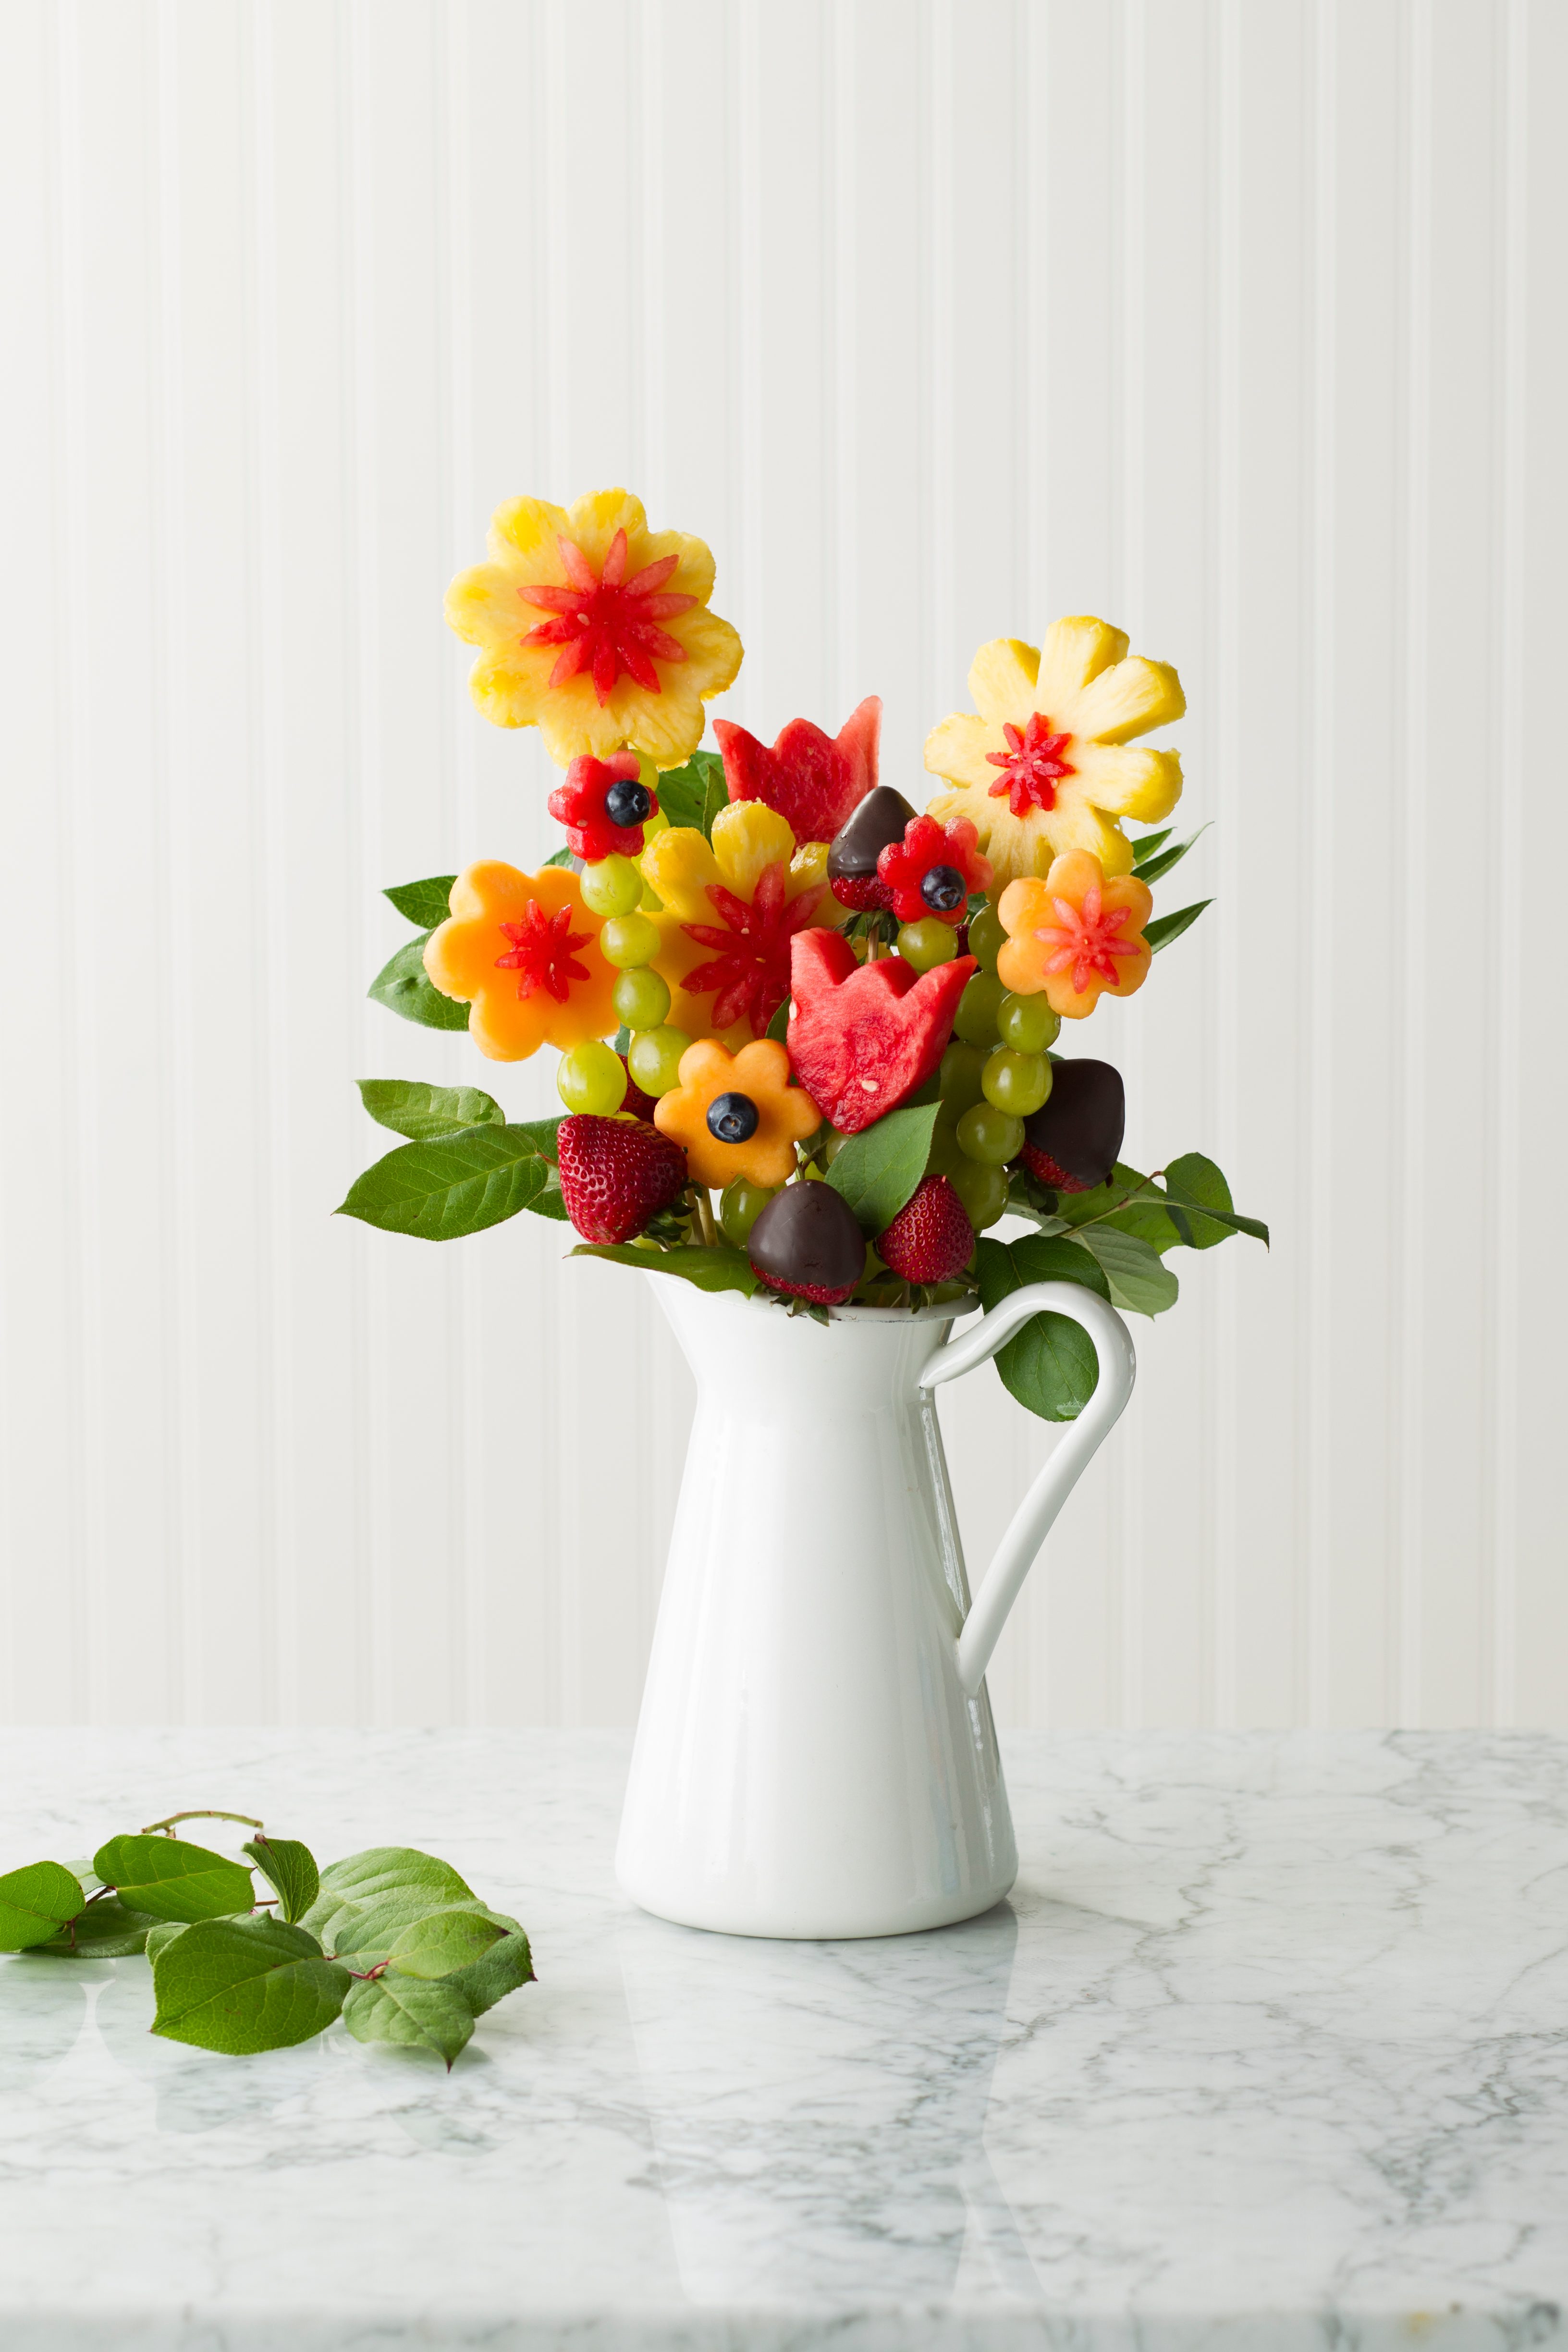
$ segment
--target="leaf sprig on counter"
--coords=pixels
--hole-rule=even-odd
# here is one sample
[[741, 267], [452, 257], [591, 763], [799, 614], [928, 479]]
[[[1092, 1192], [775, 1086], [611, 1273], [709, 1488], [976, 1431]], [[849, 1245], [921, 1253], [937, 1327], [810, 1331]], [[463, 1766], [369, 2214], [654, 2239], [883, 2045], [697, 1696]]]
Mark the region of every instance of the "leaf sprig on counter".
[[[38, 1958], [118, 1958], [144, 1953], [151, 1965], [154, 2033], [226, 2054], [251, 2055], [310, 2040], [340, 2018], [357, 2040], [437, 2051], [448, 2068], [471, 2037], [477, 2017], [534, 1978], [528, 1938], [518, 1920], [489, 1908], [446, 1861], [407, 1846], [369, 1848], [321, 1870], [304, 1843], [269, 1836], [258, 1819], [202, 1808], [108, 1840], [88, 1862], [39, 1861], [0, 1875], [0, 1950]], [[195, 1818], [232, 1820], [256, 1831], [239, 1861], [178, 1837], [177, 1823]], [[270, 1891], [258, 1895], [255, 1873]]]

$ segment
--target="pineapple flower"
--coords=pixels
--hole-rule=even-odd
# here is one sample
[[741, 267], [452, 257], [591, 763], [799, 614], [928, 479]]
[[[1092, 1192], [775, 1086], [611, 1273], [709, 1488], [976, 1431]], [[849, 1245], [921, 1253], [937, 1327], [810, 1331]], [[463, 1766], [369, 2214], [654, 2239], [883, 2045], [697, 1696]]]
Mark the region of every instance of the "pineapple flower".
[[1142, 933], [1152, 911], [1152, 894], [1145, 884], [1127, 875], [1107, 877], [1099, 860], [1085, 851], [1071, 851], [1055, 860], [1045, 878], [1016, 878], [1001, 895], [997, 913], [1008, 935], [997, 957], [997, 975], [1005, 989], [1023, 995], [1043, 992], [1058, 1015], [1079, 1020], [1091, 1013], [1103, 992], [1124, 997], [1136, 992], [1147, 975], [1152, 953]]
[[705, 543], [682, 532], [650, 532], [641, 502], [621, 489], [586, 495], [567, 509], [525, 497], [498, 508], [489, 530], [490, 561], [458, 575], [447, 593], [445, 614], [456, 634], [482, 649], [470, 675], [470, 692], [481, 714], [501, 727], [539, 726], [550, 756], [563, 767], [583, 754], [603, 759], [629, 745], [664, 770], [683, 764], [700, 742], [705, 721], [703, 703], [731, 685], [742, 663], [742, 644], [732, 625], [706, 610], [715, 580], [713, 559]]
[[1039, 651], [1014, 639], [996, 639], [980, 648], [968, 677], [979, 715], [955, 714], [941, 722], [926, 740], [925, 767], [957, 788], [931, 801], [933, 816], [970, 818], [1000, 883], [1047, 874], [1054, 857], [1074, 850], [1090, 852], [1110, 877], [1128, 873], [1134, 855], [1117, 820], [1156, 821], [1172, 812], [1183, 788], [1177, 752], [1129, 747], [1129, 739], [1180, 718], [1186, 707], [1177, 675], [1170, 666], [1127, 655], [1127, 636], [1097, 618], [1076, 617], [1055, 622]]
[[498, 1061], [527, 1058], [546, 1042], [561, 1049], [616, 1032], [613, 990], [618, 975], [598, 948], [602, 920], [584, 906], [575, 874], [551, 866], [531, 876], [498, 860], [474, 864], [457, 877], [449, 896], [451, 917], [432, 933], [425, 949], [425, 969], [433, 984], [446, 995], [470, 1003], [469, 1034], [481, 1052]]
[[786, 819], [759, 801], [742, 801], [721, 808], [713, 824], [711, 844], [694, 827], [670, 827], [651, 840], [641, 861], [645, 879], [661, 901], [662, 948], [653, 962], [672, 990], [671, 1024], [696, 1036], [717, 1036], [736, 1044], [761, 1036], [789, 993], [791, 940], [816, 919], [825, 892], [827, 844], [814, 841], [799, 850]]

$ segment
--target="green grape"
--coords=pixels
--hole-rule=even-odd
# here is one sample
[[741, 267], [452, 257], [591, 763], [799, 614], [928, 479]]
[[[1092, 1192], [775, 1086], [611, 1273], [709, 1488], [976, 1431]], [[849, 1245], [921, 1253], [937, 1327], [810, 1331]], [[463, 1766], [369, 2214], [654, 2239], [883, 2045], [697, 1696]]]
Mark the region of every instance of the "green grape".
[[980, 971], [970, 981], [962, 995], [954, 1023], [954, 1034], [963, 1042], [979, 1047], [995, 1045], [997, 1014], [1005, 992], [994, 971]]
[[982, 1094], [982, 1075], [987, 1059], [983, 1048], [955, 1041], [949, 1045], [942, 1056], [940, 1067], [940, 1087], [944, 1109], [950, 1109], [953, 1119], [980, 1100]]
[[983, 970], [994, 972], [998, 953], [1007, 936], [994, 904], [989, 903], [970, 919], [968, 929], [968, 952], [975, 957]]
[[743, 1178], [735, 1178], [720, 1196], [719, 1221], [725, 1236], [738, 1247], [744, 1247], [752, 1229], [762, 1211], [774, 1196], [773, 1190], [756, 1185]]
[[1009, 1188], [1009, 1173], [1005, 1166], [986, 1165], [961, 1156], [954, 1166], [946, 1172], [976, 1233], [997, 1222], [1006, 1209]]
[[613, 918], [603, 925], [598, 941], [601, 953], [610, 964], [622, 969], [649, 965], [661, 944], [658, 929], [647, 916], [636, 911]]
[[584, 901], [590, 911], [605, 919], [627, 915], [637, 909], [642, 895], [643, 886], [640, 870], [631, 858], [614, 853], [601, 860], [585, 866], [579, 881]]
[[923, 972], [952, 960], [956, 952], [956, 928], [937, 917], [931, 916], [903, 926], [898, 933], [896, 946], [897, 953], [918, 972]]
[[1003, 1044], [1026, 1055], [1040, 1055], [1055, 1043], [1060, 1032], [1060, 1016], [1052, 1010], [1045, 994], [1023, 995], [1011, 992], [1003, 998], [997, 1017], [997, 1030]]
[[579, 1043], [562, 1055], [556, 1076], [558, 1093], [571, 1113], [608, 1117], [619, 1109], [626, 1092], [626, 1070], [611, 1046], [600, 1039]]
[[612, 1000], [617, 1016], [632, 1030], [649, 1030], [662, 1023], [670, 1009], [670, 991], [662, 977], [649, 967], [642, 966], [622, 971], [614, 986]]
[[831, 1128], [816, 1156], [820, 1158], [825, 1166], [831, 1166], [839, 1152], [850, 1139], [847, 1135]]
[[632, 1080], [642, 1091], [656, 1098], [670, 1091], [679, 1082], [679, 1061], [692, 1042], [687, 1034], [665, 1024], [633, 1034], [626, 1056]]
[[1052, 1081], [1050, 1066], [1043, 1054], [1028, 1054], [1002, 1046], [987, 1059], [982, 1083], [986, 1100], [1000, 1110], [1024, 1118], [1041, 1108], [1050, 1093]]
[[968, 1158], [986, 1165], [1000, 1166], [1015, 1158], [1025, 1141], [1023, 1119], [984, 1101], [964, 1113], [958, 1122], [956, 1133], [960, 1149]]

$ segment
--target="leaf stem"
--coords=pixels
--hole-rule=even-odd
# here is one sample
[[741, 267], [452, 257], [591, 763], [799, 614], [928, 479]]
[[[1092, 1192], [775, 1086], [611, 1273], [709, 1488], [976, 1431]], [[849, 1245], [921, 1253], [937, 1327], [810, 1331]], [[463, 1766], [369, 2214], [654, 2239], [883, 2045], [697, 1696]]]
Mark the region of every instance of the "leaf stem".
[[171, 1838], [178, 1836], [174, 1824], [195, 1818], [215, 1818], [241, 1823], [261, 1831], [265, 1825], [260, 1820], [219, 1809], [191, 1809], [174, 1813], [143, 1828], [140, 1834], [153, 1834], [161, 1832]]
[[693, 1197], [697, 1220], [704, 1245], [710, 1247], [718, 1246], [718, 1236], [714, 1223], [710, 1197], [707, 1188], [694, 1185], [690, 1188]]

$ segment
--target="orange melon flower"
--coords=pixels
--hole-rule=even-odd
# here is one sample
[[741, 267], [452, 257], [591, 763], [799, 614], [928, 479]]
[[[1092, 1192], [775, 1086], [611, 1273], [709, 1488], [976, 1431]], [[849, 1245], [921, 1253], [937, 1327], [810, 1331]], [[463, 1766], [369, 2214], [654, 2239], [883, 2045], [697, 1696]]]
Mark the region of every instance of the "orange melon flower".
[[997, 975], [1005, 988], [1020, 995], [1045, 992], [1053, 1010], [1062, 1017], [1079, 1019], [1091, 1013], [1102, 992], [1123, 997], [1137, 992], [1147, 973], [1152, 952], [1142, 934], [1153, 905], [1148, 886], [1129, 876], [1107, 877], [1098, 858], [1086, 851], [1073, 851], [1055, 858], [1045, 879], [1015, 879], [1002, 894], [997, 911], [1008, 936], [997, 957]]
[[539, 726], [550, 756], [563, 768], [583, 754], [604, 760], [628, 745], [665, 770], [685, 763], [703, 735], [705, 702], [731, 685], [742, 663], [742, 643], [732, 625], [706, 609], [714, 585], [714, 558], [701, 540], [678, 531], [651, 532], [641, 502], [622, 489], [584, 496], [567, 510], [531, 497], [512, 499], [496, 510], [489, 536], [490, 561], [458, 574], [447, 593], [445, 614], [456, 634], [482, 649], [470, 675], [470, 693], [481, 714], [501, 727]]
[[618, 974], [598, 949], [602, 920], [584, 907], [576, 876], [567, 869], [548, 867], [531, 876], [500, 861], [482, 861], [458, 876], [448, 898], [452, 916], [431, 934], [423, 959], [431, 983], [449, 997], [470, 1003], [469, 1034], [482, 1053], [499, 1061], [527, 1058], [546, 1043], [563, 1049], [614, 1033], [618, 1025], [611, 996]]
[[[738, 1176], [763, 1187], [781, 1185], [796, 1171], [795, 1147], [822, 1123], [819, 1109], [801, 1087], [789, 1085], [790, 1063], [784, 1045], [764, 1037], [746, 1045], [733, 1056], [715, 1039], [700, 1039], [686, 1050], [679, 1062], [679, 1086], [658, 1099], [653, 1116], [659, 1129], [684, 1147], [692, 1178], [702, 1186], [721, 1190]], [[731, 1141], [714, 1134], [708, 1121], [710, 1110], [721, 1097], [744, 1134]]]

